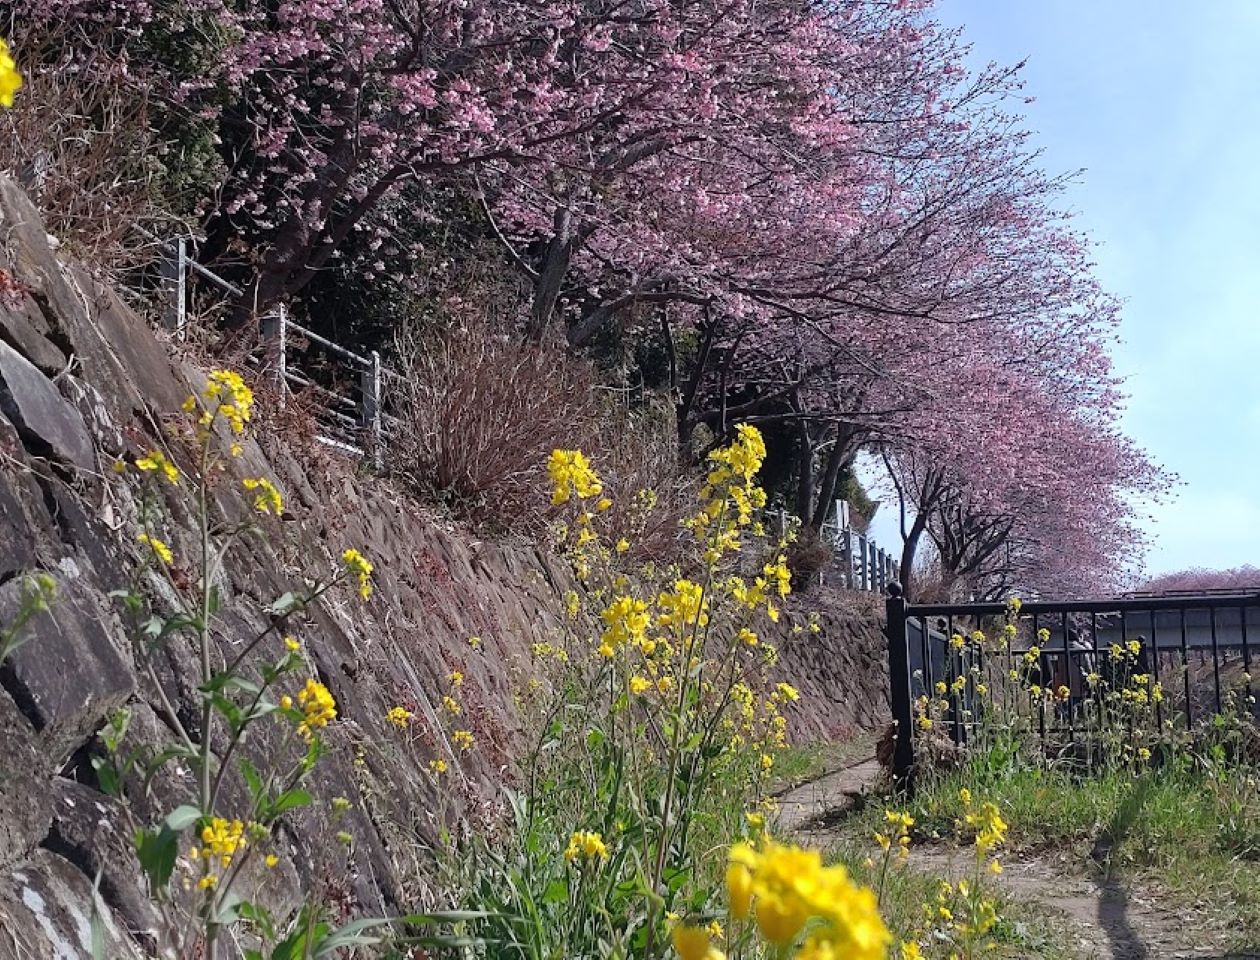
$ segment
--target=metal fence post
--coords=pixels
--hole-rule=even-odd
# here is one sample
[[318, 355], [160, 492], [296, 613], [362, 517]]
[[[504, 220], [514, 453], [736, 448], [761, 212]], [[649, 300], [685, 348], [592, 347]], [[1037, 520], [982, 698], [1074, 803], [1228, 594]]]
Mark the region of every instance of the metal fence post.
[[854, 574], [852, 540], [852, 531], [846, 527], [843, 531], [842, 555], [843, 569], [843, 586], [848, 589], [854, 589]]
[[379, 469], [383, 466], [383, 431], [381, 401], [382, 367], [379, 353], [375, 350], [370, 354], [371, 365], [361, 373], [361, 422], [367, 433], [366, 448], [374, 468]]
[[186, 240], [181, 237], [173, 242], [173, 252], [168, 252], [161, 265], [161, 279], [166, 305], [163, 317], [163, 324], [169, 330], [175, 333], [176, 337], [182, 339], [185, 334], [185, 327], [187, 315], [187, 255]]
[[858, 582], [861, 590], [866, 591], [870, 589], [870, 567], [868, 553], [868, 542], [866, 536], [859, 534], [858, 542], [860, 561], [860, 572]]
[[891, 771], [895, 788], [909, 792], [912, 786], [911, 773], [914, 761], [912, 699], [910, 662], [906, 618], [907, 604], [899, 584], [891, 583], [887, 589], [885, 634], [888, 641], [888, 659], [890, 686], [890, 705], [894, 722], [894, 746]]
[[279, 397], [279, 404], [283, 410], [287, 391], [287, 307], [282, 302], [272, 311], [262, 317], [262, 334], [266, 359]]

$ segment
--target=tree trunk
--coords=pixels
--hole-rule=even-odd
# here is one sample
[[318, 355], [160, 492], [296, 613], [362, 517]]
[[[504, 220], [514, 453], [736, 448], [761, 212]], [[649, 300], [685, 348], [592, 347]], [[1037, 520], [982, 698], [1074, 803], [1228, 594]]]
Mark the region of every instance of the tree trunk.
[[809, 517], [814, 498], [814, 449], [807, 422], [801, 421], [798, 425], [798, 445], [797, 467], [798, 477], [795, 512], [804, 521]]
[[555, 213], [553, 223], [553, 234], [548, 244], [542, 267], [539, 271], [527, 333], [528, 338], [535, 342], [541, 341], [553, 314], [564, 279], [568, 272], [574, 244], [571, 212], [566, 208], [559, 208]]
[[816, 532], [820, 532], [832, 508], [841, 470], [852, 460], [857, 432], [850, 426], [839, 424], [834, 429], [833, 445], [829, 453], [817, 491], [816, 503], [808, 525]]
[[913, 600], [912, 591], [913, 587], [914, 565], [916, 559], [917, 547], [926, 528], [927, 516], [925, 512], [920, 511], [916, 516], [909, 530], [903, 540], [900, 562], [900, 582], [903, 589], [903, 596], [909, 601]]

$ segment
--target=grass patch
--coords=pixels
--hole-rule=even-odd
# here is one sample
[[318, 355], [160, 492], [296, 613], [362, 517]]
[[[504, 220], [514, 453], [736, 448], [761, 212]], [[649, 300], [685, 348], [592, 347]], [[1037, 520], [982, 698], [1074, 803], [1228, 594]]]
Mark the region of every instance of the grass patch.
[[874, 756], [876, 741], [874, 733], [862, 733], [844, 741], [819, 741], [801, 744], [790, 744], [776, 756], [773, 781], [770, 787], [770, 793], [778, 793], [811, 781], [827, 774], [847, 767]]
[[[990, 936], [995, 949], [989, 956], [1008, 958], [1034, 958], [1038, 960], [1066, 960], [1076, 955], [1066, 947], [1062, 921], [1050, 915], [1035, 904], [1009, 897], [998, 891], [994, 897], [1000, 919]], [[884, 883], [881, 912], [898, 941], [918, 939], [924, 935], [925, 923], [924, 905], [934, 903], [943, 875], [934, 869], [916, 863], [913, 852], [908, 863], [891, 868]], [[878, 889], [880, 881], [878, 860], [873, 867], [868, 860], [872, 853], [872, 845], [856, 835], [839, 843], [827, 853], [829, 861], [843, 864], [860, 883]]]
[[[987, 773], [979, 762], [970, 763], [920, 790], [908, 808], [916, 820], [915, 839], [925, 842], [955, 834], [962, 807], [959, 794], [963, 787], [997, 804], [1009, 824], [1008, 849], [1025, 855], [1050, 855], [1084, 876], [1113, 878], [1153, 893], [1163, 905], [1184, 910], [1196, 925], [1231, 932], [1240, 946], [1253, 947], [1260, 942], [1260, 792], [1255, 771], [1245, 766], [1217, 764], [1191, 757], [1181, 757], [1163, 766], [1136, 773], [1124, 768], [1086, 779], [1063, 769], [1018, 769], [999, 776]], [[877, 807], [856, 818], [853, 831], [871, 831], [882, 813]]]

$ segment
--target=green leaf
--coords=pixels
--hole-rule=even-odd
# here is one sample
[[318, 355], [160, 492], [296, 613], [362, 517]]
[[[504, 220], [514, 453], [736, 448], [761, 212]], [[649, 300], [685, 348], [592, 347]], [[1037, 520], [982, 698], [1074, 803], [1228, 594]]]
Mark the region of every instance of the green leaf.
[[177, 758], [191, 758], [196, 756], [195, 752], [184, 746], [180, 745], [170, 747], [164, 750], [152, 759], [148, 764], [143, 786], [146, 791], [156, 775], [169, 760]]
[[292, 789], [278, 796], [272, 805], [271, 811], [273, 816], [279, 816], [288, 810], [307, 806], [312, 803], [312, 797], [307, 791], [299, 789]]
[[266, 908], [251, 902], [245, 901], [240, 904], [239, 911], [241, 918], [254, 924], [265, 940], [271, 941], [276, 939], [276, 933], [273, 919], [270, 913]]
[[567, 878], [554, 878], [547, 886], [542, 897], [542, 903], [567, 903], [569, 898], [569, 890]]
[[238, 759], [238, 766], [247, 785], [253, 805], [260, 806], [259, 802], [263, 795], [265, 788], [260, 774], [254, 765], [245, 756]]
[[273, 616], [283, 616], [292, 612], [304, 603], [303, 599], [298, 595], [291, 591], [283, 594], [275, 600], [266, 608], [266, 612]]
[[241, 895], [234, 891], [230, 891], [219, 904], [216, 914], [216, 919], [218, 923], [225, 925], [236, 923], [243, 914], [242, 908], [249, 905]]
[[154, 892], [165, 892], [174, 868], [178, 850], [176, 834], [168, 827], [164, 825], [156, 831], [143, 830], [136, 832], [135, 841], [138, 858]]
[[100, 791], [108, 796], [117, 798], [119, 794], [119, 780], [112, 761], [107, 758], [93, 757], [90, 762], [95, 774]]
[[197, 807], [185, 804], [177, 807], [168, 814], [164, 822], [166, 827], [177, 833], [181, 832], [194, 824], [202, 818], [202, 811]]

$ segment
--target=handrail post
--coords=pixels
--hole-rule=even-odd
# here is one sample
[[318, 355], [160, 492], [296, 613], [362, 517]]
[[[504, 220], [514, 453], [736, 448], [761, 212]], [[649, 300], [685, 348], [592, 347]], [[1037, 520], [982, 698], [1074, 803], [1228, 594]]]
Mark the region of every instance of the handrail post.
[[888, 641], [888, 660], [890, 687], [890, 706], [894, 723], [894, 745], [891, 769], [894, 787], [899, 791], [909, 792], [912, 788], [911, 775], [914, 761], [911, 677], [906, 611], [907, 604], [899, 583], [890, 583], [887, 590], [885, 635]]
[[859, 534], [860, 575], [859, 582], [861, 590], [866, 591], [870, 590], [870, 568], [868, 550], [868, 542], [867, 537], [863, 534]]
[[361, 422], [367, 433], [366, 448], [374, 468], [380, 470], [383, 465], [383, 429], [381, 404], [382, 368], [379, 352], [373, 350], [370, 356], [371, 364], [361, 373]]
[[844, 587], [850, 590], [854, 588], [854, 561], [852, 545], [852, 531], [846, 527], [843, 531], [843, 540], [842, 549], [844, 580]]
[[161, 278], [166, 304], [163, 314], [163, 325], [179, 339], [184, 338], [187, 315], [187, 253], [186, 240], [181, 236], [173, 242], [174, 252], [168, 254], [163, 258], [161, 266]]
[[281, 303], [262, 317], [262, 334], [266, 359], [279, 399], [279, 405], [283, 410], [287, 393], [287, 306]]

